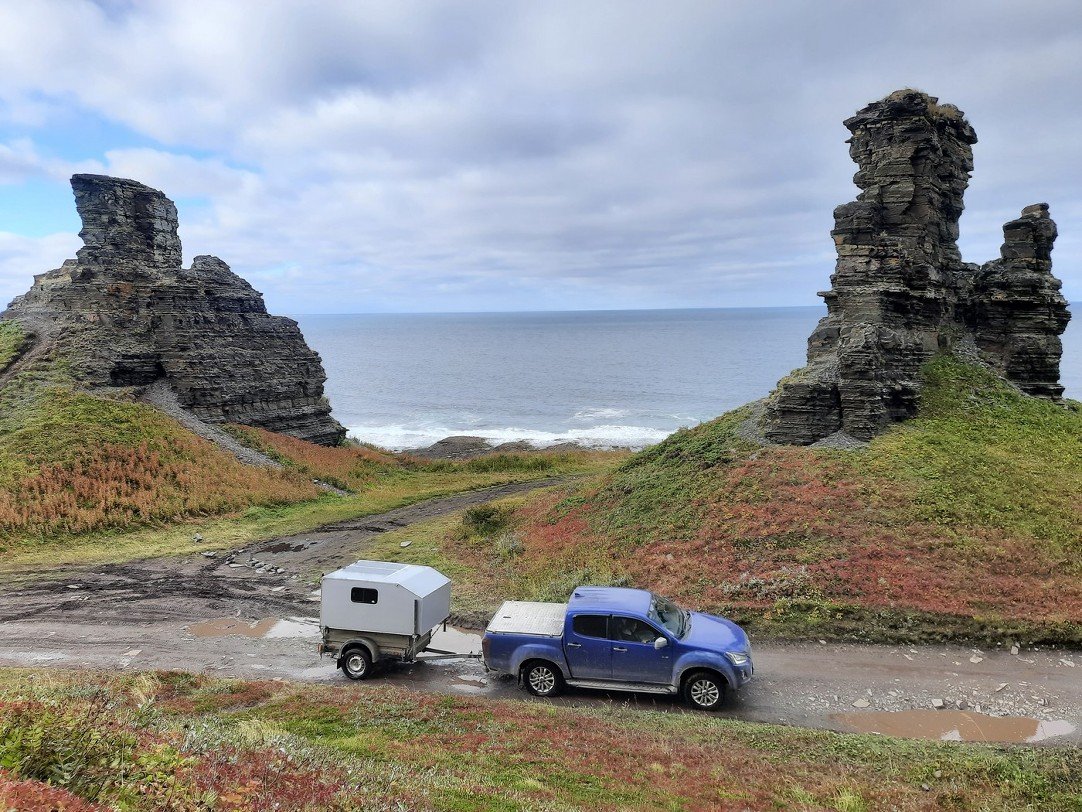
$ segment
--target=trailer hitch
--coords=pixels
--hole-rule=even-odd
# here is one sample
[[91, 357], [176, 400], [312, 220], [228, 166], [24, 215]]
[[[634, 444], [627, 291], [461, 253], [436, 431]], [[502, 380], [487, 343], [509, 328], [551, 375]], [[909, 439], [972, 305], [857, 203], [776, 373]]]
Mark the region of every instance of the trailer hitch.
[[[426, 648], [424, 652], [418, 655], [415, 660], [419, 662], [426, 662], [457, 659], [482, 659], [482, 653], [459, 653], [437, 649], [430, 648]], [[424, 656], [427, 652], [431, 652], [436, 656]]]

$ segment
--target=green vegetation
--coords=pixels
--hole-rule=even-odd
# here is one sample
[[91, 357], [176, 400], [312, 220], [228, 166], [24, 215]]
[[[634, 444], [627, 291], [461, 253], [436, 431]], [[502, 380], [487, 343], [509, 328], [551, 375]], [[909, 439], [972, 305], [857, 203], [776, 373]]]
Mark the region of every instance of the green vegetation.
[[[1082, 406], [1064, 407], [1024, 396], [983, 370], [944, 357], [928, 364], [920, 414], [857, 451], [752, 446], [736, 430], [749, 413], [746, 408], [674, 435], [591, 482], [531, 497], [493, 528], [476, 521], [410, 529], [409, 536], [423, 540], [406, 551], [418, 556], [427, 548], [481, 586], [462, 586], [483, 601], [461, 607], [468, 616], [493, 611], [497, 594], [530, 599], [563, 599], [577, 583], [632, 584], [652, 588], [695, 608], [730, 615], [761, 635], [896, 641], [966, 639], [997, 643], [1009, 638], [1079, 645], [1082, 633]], [[511, 535], [514, 555], [501, 554]]]
[[[199, 532], [211, 545], [223, 547], [283, 533], [298, 532], [330, 522], [388, 510], [428, 498], [477, 488], [547, 477], [604, 471], [623, 458], [619, 455], [587, 452], [540, 454], [505, 454], [461, 462], [428, 462], [358, 446], [327, 448], [258, 429], [232, 427], [233, 433], [282, 462], [281, 470], [242, 465], [229, 453], [195, 435], [164, 414], [144, 404], [90, 394], [73, 387], [61, 362], [49, 361], [23, 372], [0, 391], [0, 571], [65, 564], [120, 561], [142, 556], [179, 553], [194, 550], [193, 536]], [[342, 497], [318, 489], [312, 479], [333, 484], [351, 493]]]
[[19, 325], [14, 322], [0, 320], [0, 372], [7, 368], [18, 355], [26, 343], [26, 335]]
[[1081, 802], [1082, 754], [1075, 748], [1013, 748], [907, 741], [744, 723], [696, 714], [648, 712], [618, 707], [574, 708], [524, 701], [488, 702], [472, 698], [414, 693], [384, 683], [327, 687], [218, 679], [182, 673], [56, 675], [55, 671], [0, 670], [0, 802], [67, 795], [65, 809], [100, 808], [197, 810], [406, 808], [439, 810], [578, 809], [852, 809], [1072, 810]]

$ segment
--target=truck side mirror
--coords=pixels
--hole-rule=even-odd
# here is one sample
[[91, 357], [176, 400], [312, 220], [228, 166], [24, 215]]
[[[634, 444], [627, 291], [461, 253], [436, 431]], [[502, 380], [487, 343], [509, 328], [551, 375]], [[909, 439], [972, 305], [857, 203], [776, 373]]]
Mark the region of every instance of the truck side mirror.
[[660, 635], [654, 642], [654, 646], [655, 650], [660, 650], [668, 645], [668, 639]]

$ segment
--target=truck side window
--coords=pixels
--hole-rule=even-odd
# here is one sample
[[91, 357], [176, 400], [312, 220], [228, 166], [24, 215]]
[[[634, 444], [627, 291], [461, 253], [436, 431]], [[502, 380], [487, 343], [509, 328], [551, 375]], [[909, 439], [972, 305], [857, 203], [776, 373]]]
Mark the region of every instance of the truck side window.
[[578, 615], [573, 618], [572, 626], [575, 633], [584, 636], [604, 639], [608, 637], [607, 624], [608, 617], [604, 615]]
[[378, 593], [377, 589], [358, 587], [351, 588], [351, 601], [355, 603], [374, 604], [378, 604]]
[[652, 643], [661, 635], [648, 624], [638, 619], [618, 616], [612, 616], [611, 638], [616, 641], [643, 643]]

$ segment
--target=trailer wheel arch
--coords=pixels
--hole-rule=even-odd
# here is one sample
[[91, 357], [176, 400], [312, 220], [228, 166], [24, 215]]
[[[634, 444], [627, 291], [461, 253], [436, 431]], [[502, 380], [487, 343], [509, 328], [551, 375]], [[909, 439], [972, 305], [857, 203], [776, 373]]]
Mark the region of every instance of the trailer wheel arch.
[[347, 641], [340, 649], [340, 655], [337, 662], [337, 666], [341, 668], [344, 660], [352, 650], [359, 648], [364, 649], [368, 655], [370, 660], [373, 664], [377, 663], [379, 659], [379, 651], [378, 646], [373, 642], [364, 638]]

